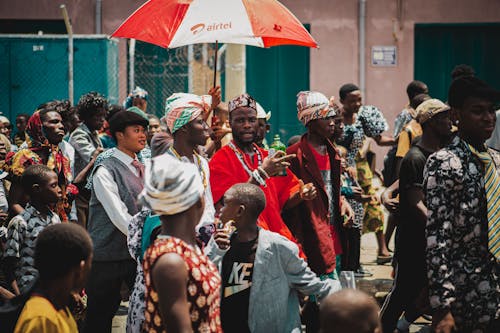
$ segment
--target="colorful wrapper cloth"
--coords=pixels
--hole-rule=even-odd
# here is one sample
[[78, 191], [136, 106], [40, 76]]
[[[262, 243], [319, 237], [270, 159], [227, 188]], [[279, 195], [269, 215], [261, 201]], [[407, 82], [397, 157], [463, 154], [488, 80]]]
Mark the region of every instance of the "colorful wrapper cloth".
[[210, 95], [199, 95], [184, 93], [175, 93], [167, 98], [165, 108], [165, 118], [168, 128], [172, 134], [180, 128], [193, 120], [203, 113], [210, 111], [212, 99]]
[[238, 108], [245, 107], [247, 107], [253, 109], [257, 111], [256, 101], [253, 97], [246, 93], [245, 93], [236, 97], [229, 102], [228, 105], [229, 112], [231, 112]]
[[297, 104], [298, 118], [305, 126], [312, 120], [318, 119], [322, 119], [335, 116], [338, 114], [338, 107], [335, 105], [331, 105], [327, 97], [323, 94], [319, 92], [311, 91], [300, 91], [297, 96]]

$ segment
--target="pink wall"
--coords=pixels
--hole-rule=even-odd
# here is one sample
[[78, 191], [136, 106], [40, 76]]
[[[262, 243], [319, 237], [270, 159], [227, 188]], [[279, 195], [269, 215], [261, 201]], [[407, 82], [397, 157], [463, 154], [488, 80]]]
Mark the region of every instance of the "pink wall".
[[[478, 0], [474, 1], [462, 0], [402, 0], [402, 30], [397, 30], [398, 42], [393, 39], [393, 20], [397, 15], [397, 0], [366, 0], [366, 80], [365, 103], [378, 106], [384, 113], [392, 130], [395, 117], [407, 102], [406, 85], [413, 80], [414, 64], [414, 23], [425, 23], [500, 22], [500, 0]], [[344, 83], [352, 82], [357, 84], [359, 76], [358, 55], [358, 0], [353, 0], [281, 0], [302, 22], [311, 24], [311, 33], [321, 47], [316, 50], [311, 50], [311, 71], [310, 75], [311, 89], [337, 96], [339, 87]], [[398, 63], [396, 67], [371, 67], [371, 47], [375, 45], [396, 45], [398, 49]], [[378, 148], [378, 166], [382, 167], [382, 157], [387, 149]]]

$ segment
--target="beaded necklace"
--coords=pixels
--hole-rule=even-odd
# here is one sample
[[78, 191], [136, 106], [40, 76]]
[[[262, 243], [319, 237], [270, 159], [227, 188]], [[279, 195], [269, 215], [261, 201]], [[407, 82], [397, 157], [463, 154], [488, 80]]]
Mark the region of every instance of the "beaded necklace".
[[[242, 165], [246, 172], [247, 172], [251, 177], [253, 172], [251, 164], [249, 163], [245, 157], [245, 154], [235, 145], [233, 141], [231, 141], [228, 145], [233, 151]], [[261, 166], [263, 160], [262, 155], [260, 151], [257, 147], [255, 143], [253, 143], [252, 147], [254, 152], [257, 156], [258, 162], [258, 166]]]
[[[204, 188], [206, 189], [208, 185], [206, 177], [206, 174], [203, 168], [200, 155], [195, 151], [193, 149], [193, 153], [196, 161], [195, 165], [196, 164], [202, 177], [203, 183]], [[173, 155], [181, 161], [182, 161], [182, 156], [177, 152], [173, 146], [170, 146], [169, 150], [171, 153]]]

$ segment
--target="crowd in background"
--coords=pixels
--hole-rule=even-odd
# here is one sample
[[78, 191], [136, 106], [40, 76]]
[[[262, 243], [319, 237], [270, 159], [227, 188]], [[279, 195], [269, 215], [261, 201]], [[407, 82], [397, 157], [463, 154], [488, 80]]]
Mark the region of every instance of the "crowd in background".
[[[17, 114], [14, 135], [8, 118], [0, 118], [0, 210], [1, 227], [0, 316], [7, 332], [111, 332], [113, 319], [122, 300], [128, 300], [127, 332], [299, 332], [305, 327], [306, 332], [403, 332], [420, 316], [432, 315], [432, 327], [438, 332], [500, 332], [500, 296], [499, 273], [500, 241], [500, 143], [495, 111], [500, 93], [475, 76], [471, 68], [462, 64], [454, 70], [447, 102], [434, 98], [424, 82], [413, 81], [407, 85], [408, 103], [396, 119], [392, 136], [382, 110], [364, 103], [361, 91], [354, 83], [340, 86], [337, 99], [312, 90], [297, 93], [297, 116], [306, 132], [289, 140], [286, 150], [277, 150], [265, 140], [271, 114], [246, 93], [223, 104], [219, 87], [211, 88], [207, 95], [176, 93], [167, 98], [160, 119], [148, 107], [148, 93], [138, 86], [121, 105], [112, 105], [98, 92], [85, 93], [74, 107], [67, 101], [55, 100], [39, 105], [33, 114]], [[377, 264], [393, 263], [395, 282], [380, 311], [374, 300], [361, 292], [341, 288], [342, 271], [359, 278], [373, 275], [360, 262], [361, 234], [374, 232], [378, 243]], [[374, 144], [390, 147], [381, 173], [375, 168]], [[395, 247], [388, 248], [395, 229]]]

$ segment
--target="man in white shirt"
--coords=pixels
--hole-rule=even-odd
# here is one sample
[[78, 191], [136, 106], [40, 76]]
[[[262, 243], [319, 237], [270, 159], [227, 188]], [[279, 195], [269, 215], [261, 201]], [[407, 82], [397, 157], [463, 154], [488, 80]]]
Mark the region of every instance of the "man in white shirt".
[[121, 299], [120, 292], [123, 282], [131, 289], [134, 281], [136, 264], [129, 254], [126, 243], [128, 223], [131, 219], [140, 209], [136, 199], [143, 187], [144, 168], [137, 158], [137, 154], [145, 147], [148, 122], [145, 114], [133, 111], [120, 111], [110, 119], [110, 130], [117, 143], [117, 147], [109, 157], [96, 164], [92, 178], [92, 191], [89, 210], [88, 230], [94, 245], [94, 254], [91, 274], [87, 285], [88, 303], [85, 332], [111, 332], [112, 320], [119, 306]]

